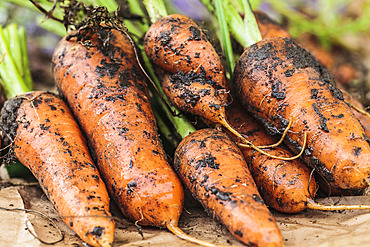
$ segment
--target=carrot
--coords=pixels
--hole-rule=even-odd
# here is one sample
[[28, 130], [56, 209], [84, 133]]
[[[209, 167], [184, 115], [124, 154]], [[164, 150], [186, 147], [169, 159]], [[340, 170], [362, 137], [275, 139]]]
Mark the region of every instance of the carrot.
[[[183, 191], [180, 182], [168, 163], [158, 136], [155, 119], [151, 110], [147, 89], [135, 59], [133, 48], [126, 36], [116, 30], [103, 28], [88, 38], [93, 46], [87, 49], [72, 36], [63, 39], [55, 50], [53, 58], [55, 79], [58, 87], [67, 100], [91, 143], [96, 154], [99, 168], [110, 192], [126, 217], [142, 225], [151, 225], [164, 227], [173, 220], [177, 220], [182, 211]], [[98, 35], [110, 37], [109, 47], [105, 47], [101, 45]]]
[[[253, 149], [240, 146], [242, 152], [250, 170], [261, 195], [267, 205], [280, 212], [287, 213], [297, 213], [307, 208], [308, 200], [313, 200], [316, 194], [318, 187], [310, 169], [303, 162], [298, 159], [288, 161], [275, 159], [262, 154]], [[245, 136], [249, 140], [257, 145], [262, 145], [268, 143], [277, 143], [278, 141], [273, 136], [269, 135], [263, 127], [247, 112], [243, 108], [239, 102], [235, 101], [229, 108], [227, 112], [227, 116], [231, 124], [237, 131]], [[289, 157], [293, 156], [292, 152], [283, 144], [268, 150], [270, 154], [283, 157]], [[236, 141], [240, 141], [234, 135], [230, 135]]]
[[[314, 201], [318, 188], [328, 188], [328, 185], [320, 177], [315, 175], [301, 160], [297, 159], [288, 161], [273, 159], [252, 149], [240, 146], [242, 152], [261, 195], [267, 205], [280, 212], [287, 213], [297, 213], [308, 208], [318, 210], [328, 211], [356, 209], [367, 209], [370, 207], [363, 205], [326, 205], [320, 204]], [[227, 113], [228, 118], [230, 122], [235, 129], [257, 145], [265, 143], [278, 143], [277, 139], [267, 133], [265, 129], [247, 112], [243, 108], [239, 102], [235, 101], [230, 107]], [[284, 145], [282, 144], [269, 151], [270, 154], [282, 157], [290, 157], [294, 154]], [[360, 191], [339, 190], [344, 194], [350, 195], [358, 194]], [[318, 187], [315, 177], [320, 182]], [[236, 137], [232, 136], [235, 141], [239, 141]], [[337, 188], [332, 189], [337, 190]]]
[[[173, 103], [180, 109], [203, 117], [217, 123], [223, 120], [226, 102], [228, 94], [225, 73], [220, 58], [205, 34], [195, 22], [185, 15], [175, 14], [161, 18], [151, 25], [145, 36], [144, 43], [145, 52], [152, 63], [171, 75], [171, 80], [176, 81], [176, 85], [174, 85], [180, 92], [174, 96], [168, 96]], [[163, 87], [164, 91], [168, 88]]]
[[201, 117], [206, 123], [218, 124], [222, 125], [235, 135], [242, 139], [246, 144], [264, 154], [269, 155], [241, 136], [228, 122], [226, 116], [226, 108], [229, 103], [231, 97], [226, 80], [224, 69], [222, 65], [221, 60], [213, 46], [204, 33], [196, 23], [188, 17], [180, 14], [174, 14], [158, 19], [149, 29], [146, 34], [144, 41], [144, 46], [145, 52], [151, 62], [162, 71], [161, 85], [165, 94], [175, 106], [184, 111]]
[[257, 188], [249, 171], [242, 154], [237, 146], [225, 133], [212, 129], [201, 129], [190, 134], [181, 141], [176, 150], [174, 158], [174, 162], [175, 168], [184, 184], [188, 187], [193, 195], [203, 206], [207, 212], [217, 220], [223, 223], [236, 238], [249, 246], [283, 246], [283, 240], [274, 218], [264, 203], [258, 192]]
[[68, 102], [92, 146], [96, 156], [99, 169], [110, 193], [125, 216], [136, 224], [160, 227], [165, 227], [182, 239], [207, 246], [214, 246], [199, 240], [188, 236], [178, 228], [178, 222], [183, 209], [184, 193], [180, 180], [169, 164], [158, 136], [156, 122], [151, 108], [147, 86], [137, 62], [134, 48], [131, 41], [123, 30], [107, 26], [100, 25], [92, 27], [84, 28], [77, 33], [72, 33], [61, 41], [53, 54], [54, 73], [57, 86]]
[[[330, 71], [332, 72], [337, 82], [336, 84], [343, 94], [343, 97], [347, 103], [351, 106], [355, 116], [360, 122], [364, 128], [366, 135], [370, 137], [370, 115], [366, 111], [363, 105], [346, 91], [342, 84], [347, 84], [349, 80], [355, 78], [355, 70], [352, 64], [346, 63], [342, 65], [335, 65], [334, 56], [329, 52], [319, 47], [311, 38], [305, 36], [299, 40], [299, 44], [306, 49], [320, 62]], [[255, 15], [262, 38], [282, 37], [291, 38], [291, 36], [284, 28], [274, 21], [261, 11], [255, 11]], [[358, 190], [344, 190], [334, 186], [334, 184], [319, 178], [321, 186], [319, 187], [326, 193], [332, 195], [351, 195], [364, 193], [364, 189]]]
[[[258, 10], [254, 11], [258, 27], [261, 33], [262, 39], [277, 37], [281, 37], [292, 38], [289, 32], [278, 23], [273, 20], [267, 15], [263, 12]], [[326, 68], [330, 70], [333, 68], [334, 62], [333, 56], [325, 50], [319, 47], [310, 40], [308, 39], [304, 39], [302, 45], [306, 49], [318, 59]]]
[[342, 93], [335, 85], [333, 78], [327, 70], [308, 52], [289, 39], [277, 37], [263, 40], [248, 48], [242, 55], [236, 65], [234, 77], [237, 93], [244, 106], [258, 118], [274, 133], [280, 133], [279, 129], [286, 127], [292, 118], [293, 122], [287, 135], [286, 142], [295, 153], [301, 151], [304, 139], [303, 132], [307, 132], [307, 148], [304, 153], [304, 160], [328, 180], [333, 182], [342, 189], [362, 189], [368, 187], [370, 172], [368, 160], [370, 153], [369, 141], [361, 125], [352, 112], [349, 106], [344, 102]]
[[11, 138], [11, 153], [34, 174], [46, 194], [67, 226], [74, 230], [80, 238], [88, 244], [94, 246], [112, 246], [115, 226], [109, 211], [109, 199], [107, 190], [89, 153], [86, 142], [72, 114], [64, 101], [52, 93], [40, 92], [36, 91], [18, 96], [7, 101], [1, 111], [1, 125], [5, 134]]

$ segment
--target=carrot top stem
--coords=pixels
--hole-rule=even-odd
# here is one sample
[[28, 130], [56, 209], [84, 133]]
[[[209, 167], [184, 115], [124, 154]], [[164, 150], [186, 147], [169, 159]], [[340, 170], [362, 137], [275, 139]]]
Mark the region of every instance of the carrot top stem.
[[31, 91], [33, 87], [28, 64], [28, 58], [25, 32], [23, 27], [19, 27], [15, 24], [11, 24], [4, 28], [0, 27], [0, 54], [3, 58], [2, 62], [0, 65], [0, 70], [1, 84], [4, 89], [6, 98], [8, 99], [20, 94], [22, 94]]
[[248, 32], [243, 31], [241, 31], [245, 29], [243, 20], [242, 18], [236, 9], [230, 1], [224, 1], [223, 3], [225, 7], [229, 11], [226, 11], [226, 18], [227, 18], [230, 30], [234, 38], [235, 38], [239, 41], [243, 43], [240, 44], [244, 47], [247, 47], [249, 42], [248, 41], [249, 37]]
[[119, 7], [119, 6], [115, 0], [95, 0], [96, 5], [105, 6], [106, 6], [109, 12], [112, 12], [118, 9]]
[[[226, 20], [229, 25], [230, 31], [234, 38], [245, 48], [263, 39], [262, 38], [256, 21], [251, 7], [248, 0], [244, 0], [238, 1], [238, 5], [242, 6], [241, 11], [237, 9], [234, 2], [229, 0], [225, 0], [221, 2], [226, 10], [225, 13]], [[211, 4], [209, 0], [202, 0], [202, 3], [206, 6], [209, 11], [213, 13], [215, 11], [215, 7]], [[244, 14], [244, 18], [241, 17], [241, 14]]]
[[157, 123], [159, 129], [163, 136], [173, 147], [177, 147], [181, 139], [181, 137], [177, 137], [166, 123], [164, 119], [162, 114], [156, 109], [153, 106], [153, 112], [155, 116]]
[[[128, 2], [130, 13], [140, 16], [141, 16], [145, 17], [145, 13], [141, 6], [139, 1], [135, 0], [130, 0], [126, 1]], [[148, 20], [144, 18], [140, 21], [136, 22], [136, 25], [132, 25], [135, 26], [137, 30], [141, 32], [141, 34], [143, 34], [147, 31], [149, 27]], [[131, 22], [131, 20], [125, 20], [125, 23], [127, 23]], [[133, 28], [129, 28], [130, 32], [132, 29]]]
[[232, 48], [231, 42], [228, 25], [227, 24], [226, 11], [224, 11], [224, 5], [221, 3], [225, 0], [215, 0], [215, 6], [216, 14], [220, 30], [220, 38], [222, 49], [223, 50], [225, 54], [228, 67], [228, 70], [230, 74], [230, 79], [232, 76], [233, 70], [235, 66], [234, 56]]
[[[0, 26], [0, 82], [6, 98], [9, 99], [33, 90], [33, 84], [29, 64], [29, 60], [28, 56], [25, 29], [13, 23], [4, 28]], [[26, 177], [30, 175], [30, 171], [18, 162], [14, 162], [11, 166], [5, 166], [8, 173], [11, 177], [19, 176]]]
[[156, 20], [160, 19], [160, 18], [168, 15], [167, 12], [167, 10], [163, 1], [164, 0], [144, 0], [143, 2], [149, 15], [150, 19], [152, 23], [156, 22]]

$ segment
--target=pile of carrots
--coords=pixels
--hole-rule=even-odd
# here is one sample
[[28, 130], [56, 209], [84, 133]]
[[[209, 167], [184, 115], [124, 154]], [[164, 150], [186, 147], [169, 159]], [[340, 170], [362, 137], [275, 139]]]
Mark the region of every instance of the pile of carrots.
[[326, 210], [369, 208], [368, 206], [320, 205], [314, 201], [319, 186], [317, 180], [324, 180], [340, 193], [363, 194], [368, 189], [370, 181], [370, 141], [365, 131], [328, 70], [312, 55], [287, 34], [281, 34], [270, 27], [266, 30], [260, 25], [263, 40], [245, 49], [237, 63], [231, 85], [218, 53], [201, 27], [187, 16], [176, 14], [160, 18], [151, 25], [144, 38], [144, 50], [160, 81], [163, 91], [173, 105], [187, 114], [198, 117], [208, 127], [199, 129], [182, 138], [170, 162], [158, 134], [156, 119], [152, 108], [147, 75], [143, 69], [136, 45], [125, 28], [98, 12], [61, 40], [54, 52], [52, 64], [55, 81], [59, 94], [35, 91], [15, 97], [7, 101], [1, 111], [1, 124], [3, 136], [10, 145], [9, 158], [16, 158], [32, 171], [46, 194], [66, 224], [86, 243], [93, 246], [113, 246], [115, 225], [109, 210], [110, 198], [115, 202], [126, 218], [138, 225], [166, 228], [181, 238], [205, 246], [217, 246], [186, 234], [177, 226], [184, 207], [184, 185], [213, 218], [224, 224], [234, 237], [249, 246], [283, 246], [283, 237], [269, 208], [285, 213], [296, 213], [308, 208]]

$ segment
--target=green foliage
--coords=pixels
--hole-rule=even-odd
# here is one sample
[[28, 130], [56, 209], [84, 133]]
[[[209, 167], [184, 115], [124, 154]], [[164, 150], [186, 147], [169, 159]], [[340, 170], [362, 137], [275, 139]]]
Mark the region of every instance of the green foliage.
[[8, 27], [2, 28], [0, 25], [0, 52], [2, 60], [0, 66], [0, 81], [3, 88], [5, 92], [6, 98], [11, 98], [19, 94], [22, 94], [26, 92], [31, 91], [33, 87], [29, 67], [26, 38], [25, 31], [23, 27], [18, 27], [18, 24], [13, 23], [6, 26]]
[[[14, 17], [9, 16], [10, 22], [14, 21], [20, 24], [22, 23], [23, 15], [25, 13], [25, 9], [31, 10], [34, 16], [36, 16], [36, 20], [39, 26], [44, 29], [51, 33], [55, 34], [59, 36], [65, 36], [67, 32], [64, 26], [61, 22], [51, 19], [45, 16], [45, 14], [40, 12], [37, 8], [31, 1], [25, 0], [2, 0], [2, 3], [0, 4], [0, 8], [4, 9], [8, 9], [15, 5], [19, 7], [20, 10], [16, 13]], [[75, 2], [67, 0], [60, 1], [53, 10], [53, 1], [47, 0], [35, 0], [35, 2], [48, 12], [50, 11], [53, 16], [61, 20], [63, 19], [64, 11], [58, 6], [65, 6], [71, 2]], [[97, 6], [106, 6], [109, 12], [113, 12], [118, 9], [118, 5], [115, 0], [84, 0], [80, 2], [82, 2], [86, 5]]]
[[369, 33], [370, 27], [370, 1], [365, 1], [359, 2], [357, 7], [362, 14], [356, 18], [345, 13], [351, 1], [349, 0], [319, 0], [315, 3], [312, 1], [285, 1], [265, 0], [269, 3], [273, 10], [288, 20], [288, 29], [293, 37], [298, 37], [303, 33], [310, 33], [317, 37], [323, 46], [329, 48], [333, 43], [342, 44], [343, 38], [347, 35], [357, 35], [361, 33]]
[[223, 50], [225, 55], [228, 67], [228, 72], [230, 73], [229, 78], [233, 77], [232, 76], [232, 74], [235, 64], [234, 59], [234, 55], [232, 49], [231, 41], [229, 31], [227, 16], [225, 9], [222, 3], [222, 1], [226, 1], [224, 0], [215, 0], [215, 11], [218, 22], [218, 23], [220, 30], [220, 37], [222, 50]]

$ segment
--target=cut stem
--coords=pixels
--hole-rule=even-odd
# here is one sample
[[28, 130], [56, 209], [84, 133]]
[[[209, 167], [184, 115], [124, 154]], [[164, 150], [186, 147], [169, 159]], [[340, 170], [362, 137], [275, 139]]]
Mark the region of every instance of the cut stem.
[[167, 16], [167, 10], [163, 1], [164, 0], [143, 0], [143, 2], [149, 15], [151, 22], [154, 23], [159, 19], [162, 17]]

